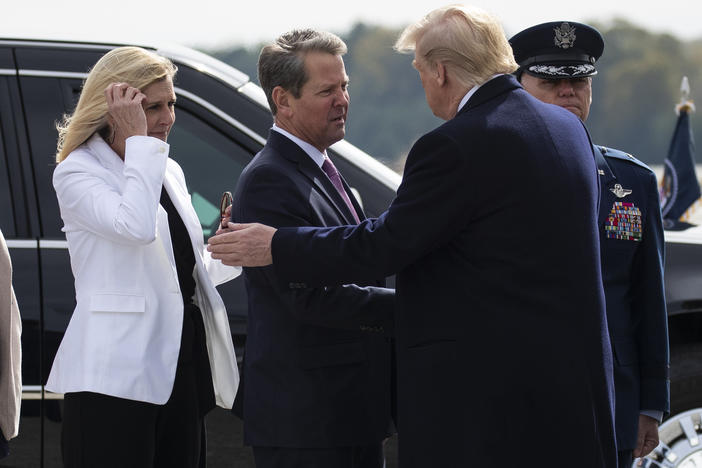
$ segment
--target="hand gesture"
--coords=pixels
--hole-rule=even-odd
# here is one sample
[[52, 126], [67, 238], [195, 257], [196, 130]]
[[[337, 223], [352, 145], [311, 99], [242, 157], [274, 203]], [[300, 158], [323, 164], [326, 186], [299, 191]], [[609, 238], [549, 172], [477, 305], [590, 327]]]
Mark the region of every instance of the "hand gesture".
[[658, 421], [646, 415], [640, 414], [639, 417], [639, 421], [637, 441], [637, 445], [633, 452], [633, 456], [636, 458], [644, 457], [649, 454], [652, 450], [656, 448], [659, 442], [658, 425]]
[[221, 260], [223, 264], [231, 266], [243, 266], [252, 267], [269, 265], [273, 263], [271, 244], [273, 236], [277, 230], [271, 227], [257, 223], [249, 224], [239, 224], [230, 222], [227, 229], [219, 229], [216, 235], [209, 239], [207, 248], [212, 254], [212, 258]]
[[113, 129], [116, 142], [125, 140], [131, 136], [138, 135], [147, 135], [147, 123], [145, 114], [142, 105], [142, 101], [147, 97], [136, 88], [132, 87], [125, 83], [112, 83], [104, 90], [108, 108], [108, 118]]

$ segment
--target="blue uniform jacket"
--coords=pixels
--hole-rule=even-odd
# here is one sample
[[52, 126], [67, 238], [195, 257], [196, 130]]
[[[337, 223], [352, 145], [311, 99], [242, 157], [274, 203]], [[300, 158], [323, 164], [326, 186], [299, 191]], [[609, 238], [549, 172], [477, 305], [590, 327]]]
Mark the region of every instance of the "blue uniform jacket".
[[[411, 148], [395, 201], [377, 220], [367, 220], [355, 227], [278, 229], [272, 240], [273, 265], [279, 278], [308, 285], [340, 283], [397, 272], [396, 339], [397, 343], [399, 462], [403, 468], [450, 467], [498, 467], [523, 462], [546, 468], [609, 468], [616, 466], [611, 377], [611, 347], [607, 331], [599, 257], [597, 173], [590, 140], [581, 122], [570, 111], [540, 102], [523, 90], [512, 76], [498, 76], [479, 88], [455, 117], [419, 139]], [[546, 442], [546, 457], [538, 455]]]
[[669, 411], [669, 357], [666, 308], [663, 282], [664, 240], [656, 178], [648, 167], [627, 153], [600, 146], [594, 146], [600, 180], [601, 192], [599, 218], [601, 256], [608, 325], [614, 354], [614, 375], [616, 402], [616, 431], [619, 450], [630, 450], [636, 447], [638, 416], [641, 410]]

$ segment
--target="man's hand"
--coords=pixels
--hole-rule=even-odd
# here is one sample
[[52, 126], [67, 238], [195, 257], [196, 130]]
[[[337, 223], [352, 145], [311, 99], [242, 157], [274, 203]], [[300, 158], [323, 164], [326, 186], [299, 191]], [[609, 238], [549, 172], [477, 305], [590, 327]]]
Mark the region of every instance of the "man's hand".
[[633, 452], [634, 459], [635, 458], [645, 457], [659, 444], [658, 421], [646, 415], [640, 414], [639, 417], [638, 433], [637, 438], [637, 445]]
[[223, 264], [231, 266], [240, 266], [251, 267], [266, 266], [273, 263], [271, 248], [271, 240], [277, 229], [259, 223], [247, 224], [228, 223], [228, 228], [218, 230], [216, 235], [208, 239], [208, 251], [212, 253], [212, 258], [221, 260]]

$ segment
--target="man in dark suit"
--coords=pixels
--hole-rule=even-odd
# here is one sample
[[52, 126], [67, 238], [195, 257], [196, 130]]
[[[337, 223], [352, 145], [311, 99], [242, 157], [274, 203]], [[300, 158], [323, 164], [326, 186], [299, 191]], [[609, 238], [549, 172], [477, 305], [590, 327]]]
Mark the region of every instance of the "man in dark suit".
[[[594, 145], [600, 183], [600, 204], [598, 225], [607, 316], [614, 357], [615, 421], [620, 468], [631, 467], [634, 457], [644, 457], [658, 445], [658, 424], [670, 409], [668, 372], [669, 358], [666, 310], [663, 277], [664, 240], [656, 178], [654, 173], [643, 163], [626, 153], [602, 146]], [[559, 21], [532, 26], [510, 39], [519, 68], [516, 74], [526, 91], [545, 102], [567, 108], [584, 122], [588, 117], [592, 98], [591, 77], [596, 74], [595, 63], [603, 52], [604, 40], [597, 30], [585, 24]]]
[[399, 455], [401, 468], [538, 466], [542, 468], [615, 468], [616, 462], [612, 408], [611, 355], [605, 320], [596, 222], [598, 197], [595, 163], [589, 139], [581, 122], [566, 110], [542, 103], [525, 92], [510, 73], [518, 67], [498, 21], [481, 10], [452, 5], [430, 12], [423, 20], [406, 28], [395, 48], [415, 51], [414, 67], [418, 70], [431, 111], [448, 122], [418, 139], [408, 155], [402, 183], [387, 213], [354, 227], [273, 229], [257, 224], [232, 227], [236, 230], [209, 240], [212, 253], [226, 263], [265, 265], [271, 262], [278, 277], [308, 285], [337, 284], [368, 276], [397, 272], [397, 311], [396, 315]]
[[[371, 276], [357, 279], [356, 283], [326, 288], [305, 288], [295, 284], [282, 286], [275, 270], [269, 268], [247, 268], [244, 272], [249, 304], [249, 317], [245, 360], [243, 408], [245, 443], [252, 445], [257, 467], [269, 468], [381, 468], [383, 464], [382, 443], [391, 427], [391, 345], [383, 332], [393, 330], [394, 290], [382, 288], [384, 281]], [[265, 146], [242, 173], [235, 192], [231, 218], [238, 222], [262, 221], [274, 226], [331, 226], [353, 224], [364, 218], [363, 210], [327, 155], [326, 149], [344, 136], [349, 100], [347, 88], [348, 80], [342, 59], [346, 45], [336, 35], [310, 30], [295, 30], [281, 36], [274, 43], [263, 48], [258, 63], [259, 79], [266, 94], [274, 117], [274, 123]]]

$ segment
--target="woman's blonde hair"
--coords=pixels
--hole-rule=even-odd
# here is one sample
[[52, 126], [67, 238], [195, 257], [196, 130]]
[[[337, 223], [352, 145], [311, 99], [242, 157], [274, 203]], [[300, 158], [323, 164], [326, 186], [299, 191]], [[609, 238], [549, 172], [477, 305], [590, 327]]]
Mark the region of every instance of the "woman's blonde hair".
[[138, 47], [118, 47], [104, 55], [93, 67], [84, 82], [78, 103], [72, 115], [65, 115], [57, 127], [59, 135], [57, 145], [56, 162], [60, 163], [74, 150], [89, 139], [97, 131], [106, 139], [110, 132], [107, 116], [108, 109], [104, 91], [110, 84], [120, 82], [142, 90], [152, 83], [169, 77], [173, 79], [177, 69], [170, 60], [157, 54]]
[[512, 73], [517, 67], [511, 47], [498, 20], [494, 16], [479, 8], [461, 5], [451, 5], [433, 10], [418, 22], [407, 27], [401, 34], [394, 47], [400, 52], [409, 52], [417, 49], [417, 55], [424, 58], [432, 67], [439, 61], [452, 71], [457, 80], [466, 87], [470, 87], [481, 84], [494, 75]]

